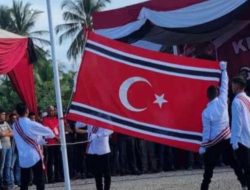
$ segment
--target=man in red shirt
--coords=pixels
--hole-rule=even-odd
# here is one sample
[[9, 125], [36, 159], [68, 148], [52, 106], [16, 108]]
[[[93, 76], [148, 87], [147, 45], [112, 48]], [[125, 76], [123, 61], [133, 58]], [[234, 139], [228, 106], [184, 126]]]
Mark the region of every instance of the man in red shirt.
[[54, 106], [49, 105], [51, 106], [48, 106], [47, 111], [48, 115], [47, 116], [43, 118], [43, 125], [48, 127], [54, 132], [55, 136], [55, 138], [47, 140], [47, 145], [45, 150], [46, 154], [48, 182], [51, 183], [58, 182], [63, 180], [62, 159], [60, 149], [59, 129], [59, 123]]

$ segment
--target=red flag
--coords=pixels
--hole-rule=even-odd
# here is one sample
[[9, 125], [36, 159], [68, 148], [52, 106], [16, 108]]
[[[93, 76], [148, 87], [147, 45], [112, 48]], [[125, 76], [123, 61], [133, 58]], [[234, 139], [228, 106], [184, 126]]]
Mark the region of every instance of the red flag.
[[112, 40], [90, 33], [86, 45], [85, 51], [80, 69], [78, 75], [76, 86], [69, 112], [68, 118], [106, 128], [125, 134], [168, 145], [188, 150], [197, 151], [201, 142], [201, 113], [207, 103], [206, 96], [206, 90], [209, 85], [217, 85], [220, 78], [220, 71], [218, 67], [218, 62], [206, 61], [171, 55], [147, 50]]

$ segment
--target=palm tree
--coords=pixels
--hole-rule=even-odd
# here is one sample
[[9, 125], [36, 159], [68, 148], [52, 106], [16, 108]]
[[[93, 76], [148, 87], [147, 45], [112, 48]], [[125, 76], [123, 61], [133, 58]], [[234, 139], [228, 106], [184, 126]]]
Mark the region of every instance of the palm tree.
[[0, 8], [0, 28], [5, 29], [11, 31], [13, 28], [13, 23], [11, 18], [10, 9], [9, 7], [1, 5]]
[[33, 28], [37, 19], [43, 12], [41, 11], [35, 10], [31, 8], [31, 4], [29, 3], [23, 4], [23, 2], [21, 1], [14, 0], [13, 3], [12, 7], [10, 11], [11, 16], [13, 25], [12, 32], [16, 33], [21, 35], [28, 36], [33, 40], [36, 47], [40, 47], [44, 45], [50, 45], [49, 41], [45, 39], [40, 37], [41, 36], [48, 35], [48, 31], [41, 30], [39, 31], [32, 31]]
[[63, 11], [63, 18], [65, 22], [64, 24], [57, 25], [56, 28], [56, 33], [59, 33], [59, 43], [61, 44], [64, 40], [68, 40], [68, 38], [72, 38], [72, 42], [67, 52], [67, 56], [70, 60], [72, 57], [75, 61], [76, 60], [83, 50], [85, 38], [84, 39], [85, 33], [85, 31], [92, 28], [92, 14], [97, 11], [104, 7], [107, 2], [110, 2], [110, 0], [64, 0], [61, 7], [62, 7]]

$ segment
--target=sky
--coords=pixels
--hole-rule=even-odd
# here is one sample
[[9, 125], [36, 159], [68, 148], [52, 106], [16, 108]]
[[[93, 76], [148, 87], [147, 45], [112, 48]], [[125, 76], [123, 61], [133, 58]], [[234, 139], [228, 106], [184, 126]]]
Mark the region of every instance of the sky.
[[[79, 59], [76, 63], [67, 59], [66, 53], [68, 48], [70, 44], [69, 41], [64, 43], [61, 45], [59, 45], [58, 39], [56, 35], [55, 34], [55, 39], [56, 59], [57, 61], [65, 66], [66, 66], [66, 70], [71, 70], [71, 69], [75, 70], [78, 66], [80, 60]], [[34, 28], [34, 31], [41, 30], [49, 30], [48, 27], [47, 9], [46, 4], [46, 0], [21, 0], [25, 3], [27, 2], [31, 3], [33, 9], [37, 10], [44, 11], [40, 16], [38, 19], [36, 24]], [[63, 0], [50, 0], [51, 4], [52, 12], [52, 18], [53, 26], [64, 23], [61, 14], [62, 16], [61, 4]], [[129, 5], [134, 4], [145, 1], [147, 0], [111, 0], [111, 3], [107, 3], [105, 10], [108, 10], [126, 6]], [[12, 0], [0, 0], [0, 5], [4, 5], [11, 6], [12, 4]]]

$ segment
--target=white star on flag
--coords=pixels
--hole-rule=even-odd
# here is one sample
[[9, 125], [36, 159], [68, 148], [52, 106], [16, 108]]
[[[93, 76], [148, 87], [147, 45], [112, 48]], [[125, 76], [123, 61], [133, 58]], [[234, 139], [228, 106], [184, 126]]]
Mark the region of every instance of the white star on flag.
[[154, 102], [152, 103], [158, 104], [160, 108], [161, 108], [163, 104], [169, 102], [165, 99], [164, 98], [165, 95], [163, 94], [159, 96], [160, 95], [155, 94], [155, 98], [156, 98]]

